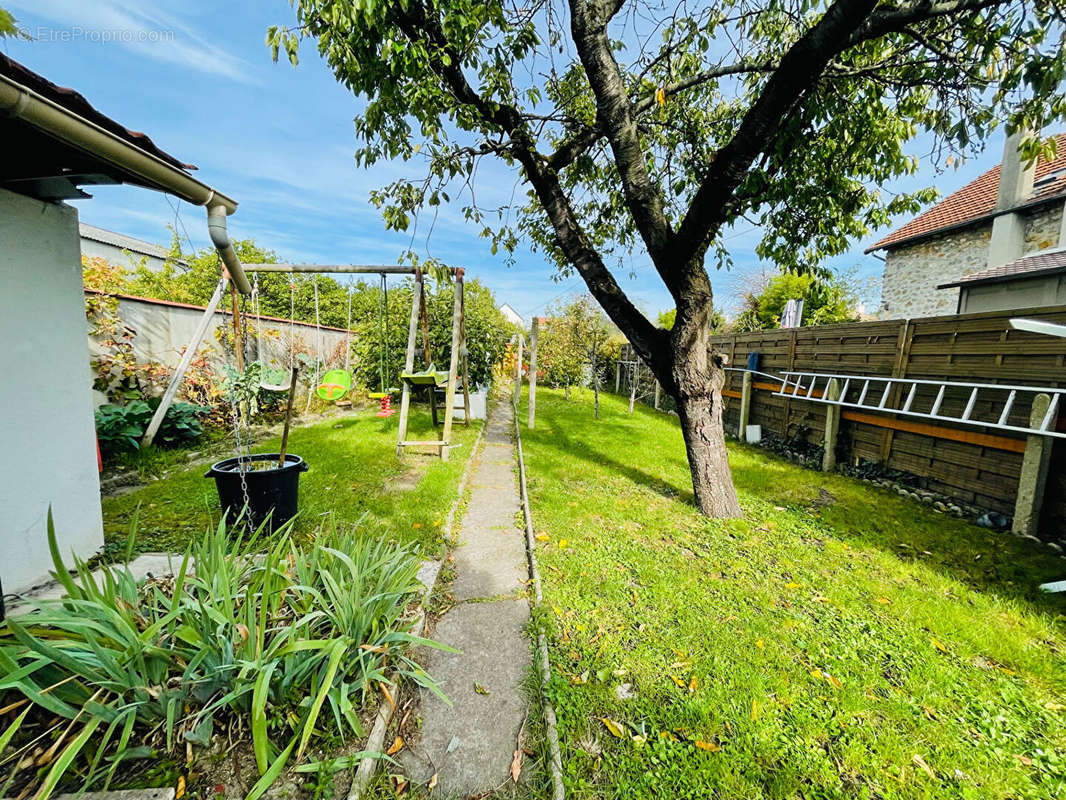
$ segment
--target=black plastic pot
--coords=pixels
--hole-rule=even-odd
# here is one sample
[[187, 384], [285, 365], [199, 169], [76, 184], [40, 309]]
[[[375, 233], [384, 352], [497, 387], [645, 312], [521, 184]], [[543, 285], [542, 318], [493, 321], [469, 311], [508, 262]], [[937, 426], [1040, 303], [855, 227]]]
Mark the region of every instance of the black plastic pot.
[[215, 463], [204, 476], [215, 480], [221, 506], [225, 513], [228, 524], [232, 524], [239, 516], [245, 505], [245, 491], [242, 485], [241, 465], [272, 462], [276, 467], [268, 470], [248, 469], [244, 473], [244, 481], [247, 488], [248, 518], [253, 527], [257, 528], [269, 518], [269, 529], [274, 531], [297, 514], [299, 475], [310, 468], [298, 455], [286, 454], [284, 467], [277, 467], [280, 453], [228, 458]]

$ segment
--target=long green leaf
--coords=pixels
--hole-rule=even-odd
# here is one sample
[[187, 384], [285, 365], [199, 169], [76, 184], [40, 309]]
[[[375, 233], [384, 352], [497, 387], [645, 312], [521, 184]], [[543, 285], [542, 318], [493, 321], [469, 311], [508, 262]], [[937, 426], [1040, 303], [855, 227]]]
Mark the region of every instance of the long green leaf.
[[43, 782], [34, 796], [33, 800], [46, 800], [51, 796], [57, 785], [97, 728], [102, 724], [102, 720], [95, 718], [90, 718], [85, 724], [78, 736], [65, 747], [60, 756], [53, 764]]

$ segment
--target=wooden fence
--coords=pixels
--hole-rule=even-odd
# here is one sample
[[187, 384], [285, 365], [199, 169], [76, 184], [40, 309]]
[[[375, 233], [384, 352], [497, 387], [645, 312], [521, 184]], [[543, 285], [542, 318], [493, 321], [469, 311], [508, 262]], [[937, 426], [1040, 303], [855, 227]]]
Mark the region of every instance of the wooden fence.
[[[1066, 340], [1012, 329], [1008, 319], [1022, 315], [1066, 324], [1066, 305], [1034, 309], [721, 335], [713, 338], [714, 347], [729, 354], [731, 366], [743, 367], [752, 351], [759, 353], [759, 371], [778, 375], [787, 370], [936, 380], [1066, 387]], [[894, 415], [843, 409], [837, 452], [854, 463], [874, 462], [918, 476], [926, 488], [981, 507], [1012, 514], [1025, 444], [1025, 436]], [[826, 405], [773, 396], [774, 385], [756, 376], [748, 421], [785, 438], [801, 435], [817, 445], [823, 441]], [[1056, 440], [1046, 493], [1042, 529], [1056, 538], [1066, 538], [1066, 441]], [[741, 373], [730, 372], [726, 387], [725, 424], [735, 432], [738, 423]], [[1027, 402], [1019, 402], [1010, 417], [1011, 423], [1027, 424], [1030, 412]], [[930, 407], [936, 389], [932, 386], [916, 398], [915, 408]], [[974, 418], [987, 419], [991, 408], [977, 409]], [[1059, 413], [1059, 430], [1065, 429], [1066, 413]]]

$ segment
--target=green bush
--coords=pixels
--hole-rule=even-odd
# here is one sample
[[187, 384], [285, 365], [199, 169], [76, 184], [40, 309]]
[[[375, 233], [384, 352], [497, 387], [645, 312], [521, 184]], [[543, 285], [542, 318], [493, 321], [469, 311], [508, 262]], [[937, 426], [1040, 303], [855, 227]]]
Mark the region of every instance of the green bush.
[[[97, 409], [95, 416], [97, 436], [102, 452], [113, 453], [137, 448], [159, 403], [158, 397], [149, 401], [134, 400], [123, 406], [106, 404]], [[171, 404], [154, 439], [158, 444], [172, 446], [198, 438], [203, 432], [201, 417], [210, 412], [211, 408], [182, 402]]]
[[[371, 684], [386, 680], [387, 667], [439, 693], [426, 674], [405, 655], [410, 644], [434, 645], [409, 633], [413, 621], [403, 611], [416, 587], [417, 558], [412, 551], [349, 533], [322, 531], [307, 548], [293, 543], [285, 529], [262, 554], [260, 534], [234, 541], [221, 525], [188, 551], [174, 580], [151, 580], [140, 586], [125, 566], [108, 567], [98, 583], [84, 562], [76, 559], [77, 584], [61, 561], [50, 517], [49, 539], [57, 576], [70, 597], [37, 603], [39, 611], [0, 632], [0, 706], [29, 700], [26, 710], [0, 738], [0, 753], [22, 726], [19, 751], [0, 760], [11, 772], [0, 776], [0, 793], [39, 783], [36, 800], [45, 800], [55, 789], [107, 787], [124, 761], [171, 755], [184, 760], [185, 745], [208, 745], [216, 725], [242, 716], [241, 730], [249, 731], [260, 776], [248, 798], [260, 797], [290, 761], [299, 762], [311, 746], [348, 734], [364, 735], [359, 716]], [[59, 717], [68, 732], [55, 760], [38, 767], [24, 757], [38, 744], [36, 737]]]

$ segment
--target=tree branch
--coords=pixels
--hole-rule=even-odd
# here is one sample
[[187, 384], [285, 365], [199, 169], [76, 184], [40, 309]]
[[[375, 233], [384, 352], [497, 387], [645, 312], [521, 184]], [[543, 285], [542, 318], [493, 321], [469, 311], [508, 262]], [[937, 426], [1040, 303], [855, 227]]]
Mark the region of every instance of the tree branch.
[[837, 0], [826, 12], [786, 53], [743, 119], [732, 139], [717, 152], [678, 230], [671, 262], [679, 266], [706, 251], [712, 235], [725, 220], [725, 208], [757, 155], [768, 145], [781, 123], [840, 51], [850, 44], [850, 37], [866, 22], [878, 0]]

